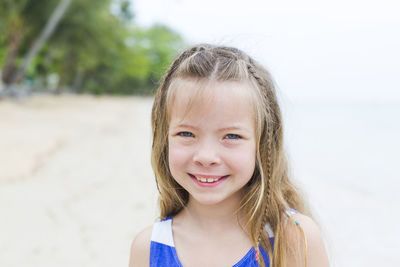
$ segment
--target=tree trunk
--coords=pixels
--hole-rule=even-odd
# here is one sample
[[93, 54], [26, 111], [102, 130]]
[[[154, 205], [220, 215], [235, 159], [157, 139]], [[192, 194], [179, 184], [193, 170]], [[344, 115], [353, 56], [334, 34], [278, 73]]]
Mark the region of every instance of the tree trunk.
[[84, 78], [84, 74], [80, 71], [76, 71], [75, 73], [75, 77], [74, 77], [72, 86], [72, 90], [77, 93], [81, 93], [82, 91], [82, 87], [81, 89], [83, 82]]
[[22, 64], [17, 73], [12, 78], [11, 83], [17, 82], [21, 80], [25, 75], [26, 70], [28, 67], [31, 61], [36, 55], [40, 50], [45, 42], [46, 42], [53, 32], [61, 19], [70, 5], [72, 0], [60, 0], [59, 4], [58, 4], [44, 28], [40, 35], [33, 43], [24, 59]]
[[7, 55], [4, 66], [2, 74], [2, 80], [6, 87], [7, 86], [12, 83], [16, 74], [17, 70], [15, 63], [18, 54], [18, 50], [21, 44], [22, 40], [22, 35], [20, 30], [16, 29], [10, 31], [8, 38], [7, 47]]

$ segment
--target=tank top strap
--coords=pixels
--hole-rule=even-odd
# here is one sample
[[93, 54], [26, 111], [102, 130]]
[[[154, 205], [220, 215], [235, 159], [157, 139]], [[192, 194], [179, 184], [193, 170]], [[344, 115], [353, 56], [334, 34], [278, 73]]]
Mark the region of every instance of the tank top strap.
[[286, 210], [286, 214], [289, 216], [300, 213], [296, 210], [292, 208], [290, 208]]
[[[268, 234], [269, 238], [273, 238], [274, 237], [274, 233], [270, 224], [268, 222], [265, 226], [265, 229]], [[294, 209], [290, 208], [289, 207], [286, 211], [286, 215], [290, 217], [291, 215], [298, 214], [298, 211]]]
[[269, 223], [267, 223], [264, 228], [265, 228], [265, 229], [268, 234], [269, 238], [273, 238], [274, 236], [273, 230], [272, 229]]
[[174, 245], [172, 233], [172, 216], [161, 221], [156, 222], [154, 223], [152, 232], [151, 241], [166, 245], [173, 247], [174, 247]]

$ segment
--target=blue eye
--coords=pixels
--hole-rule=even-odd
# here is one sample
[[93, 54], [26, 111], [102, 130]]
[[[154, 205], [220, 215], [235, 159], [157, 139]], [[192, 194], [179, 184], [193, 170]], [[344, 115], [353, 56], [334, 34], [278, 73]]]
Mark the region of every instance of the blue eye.
[[194, 135], [190, 132], [179, 132], [178, 135], [184, 137], [193, 137]]
[[239, 139], [242, 137], [236, 134], [227, 134], [226, 137], [228, 139]]

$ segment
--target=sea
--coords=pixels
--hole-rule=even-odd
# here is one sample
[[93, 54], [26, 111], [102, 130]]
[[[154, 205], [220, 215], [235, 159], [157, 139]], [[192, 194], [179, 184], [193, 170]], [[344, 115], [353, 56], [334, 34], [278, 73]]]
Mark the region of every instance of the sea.
[[321, 102], [285, 103], [282, 107], [285, 137], [285, 146], [289, 159], [291, 175], [308, 202], [311, 211], [322, 232], [332, 266], [363, 266], [400, 266], [400, 226], [400, 177], [399, 173], [400, 159], [400, 103], [392, 102], [348, 102], [342, 103], [327, 101]]

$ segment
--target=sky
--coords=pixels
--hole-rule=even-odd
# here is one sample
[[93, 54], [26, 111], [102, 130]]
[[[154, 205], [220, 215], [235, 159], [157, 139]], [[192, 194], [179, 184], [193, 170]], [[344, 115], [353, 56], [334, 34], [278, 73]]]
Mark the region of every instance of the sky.
[[234, 0], [134, 0], [132, 4], [135, 15], [135, 22], [144, 26], [150, 26], [156, 23], [164, 24], [179, 33], [190, 43], [209, 43], [232, 46], [242, 49], [264, 65], [272, 74], [281, 96], [288, 101], [361, 102], [384, 104], [389, 103], [400, 103], [400, 8], [400, 2], [396, 0], [338, 0], [334, 1], [314, 0], [283, 0], [279, 1], [259, 0], [238, 1]]

